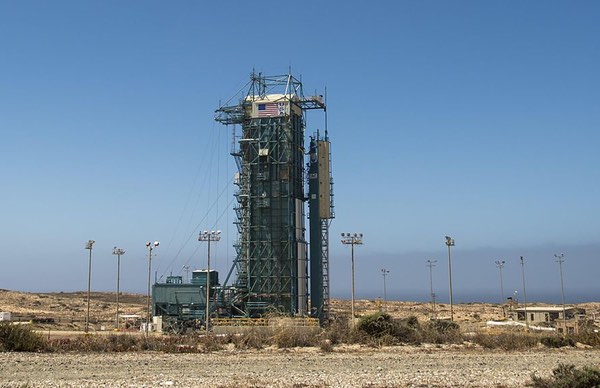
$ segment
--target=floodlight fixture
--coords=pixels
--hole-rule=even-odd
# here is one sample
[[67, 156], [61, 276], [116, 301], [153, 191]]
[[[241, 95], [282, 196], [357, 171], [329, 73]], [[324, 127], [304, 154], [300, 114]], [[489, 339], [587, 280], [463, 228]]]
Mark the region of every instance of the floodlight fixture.
[[386, 312], [387, 310], [387, 294], [386, 281], [386, 277], [390, 272], [390, 271], [384, 268], [380, 270], [382, 271], [381, 272], [383, 277], [383, 281], [384, 299], [384, 308]]
[[125, 250], [118, 248], [115, 246], [113, 250], [112, 254], [117, 256], [117, 275], [116, 298], [116, 329], [118, 332], [119, 328], [119, 311], [120, 277], [120, 257], [125, 254]]
[[147, 305], [145, 333], [147, 337], [149, 333], [150, 320], [151, 314], [152, 316], [151, 309], [150, 301], [151, 293], [151, 268], [152, 252], [155, 248], [159, 246], [160, 243], [157, 241], [153, 242], [149, 241], [145, 244], [148, 249], [148, 272], [147, 295]]
[[565, 254], [562, 253], [558, 254], [554, 254], [554, 256], [559, 264], [560, 272], [561, 294], [563, 313], [564, 333], [562, 334], [566, 334], [567, 330], [566, 323], [566, 311], [565, 302], [564, 291], [563, 274], [562, 265], [565, 260], [564, 259], [564, 255]]
[[91, 286], [91, 280], [92, 258], [92, 254], [93, 244], [96, 242], [93, 240], [88, 240], [85, 246], [85, 249], [89, 250], [88, 269], [88, 279], [87, 302], [87, 308], [85, 328], [85, 333], [88, 333], [89, 329], [90, 315], [90, 308]]
[[205, 328], [207, 333], [209, 331], [210, 319], [210, 260], [210, 246], [211, 240], [215, 242], [220, 241], [221, 237], [221, 231], [219, 230], [216, 231], [212, 230], [209, 232], [205, 230], [199, 234], [198, 241], [207, 241], [207, 263], [206, 286], [206, 300], [205, 323]]
[[[505, 260], [496, 260], [495, 262], [496, 266], [499, 270], [500, 278], [500, 292], [501, 290], [500, 297], [500, 307], [502, 308], [504, 301], [503, 278], [503, 275], [502, 270], [505, 264]], [[503, 315], [504, 313], [504, 308], [503, 310]]]
[[451, 247], [455, 246], [455, 243], [453, 238], [449, 236], [446, 235], [445, 238], [446, 239], [445, 244], [447, 245], [448, 249], [448, 266], [449, 286], [449, 290], [450, 312], [450, 318], [452, 322], [453, 320], [453, 299], [452, 280], [452, 276], [451, 253]]
[[363, 234], [361, 233], [359, 234], [355, 233], [352, 235], [349, 233], [342, 233], [342, 238], [341, 242], [345, 245], [351, 245], [351, 271], [352, 275], [351, 284], [351, 318], [353, 328], [355, 323], [355, 287], [354, 274], [355, 270], [354, 259], [354, 245], [363, 245]]
[[528, 318], [527, 313], [527, 300], [525, 282], [525, 271], [524, 260], [523, 256], [520, 256], [520, 260], [522, 271], [522, 275], [523, 295], [523, 302], [525, 317], [525, 322], [527, 330], [529, 330]]
[[437, 263], [437, 260], [428, 259], [426, 264], [429, 268], [430, 286], [430, 292], [432, 307], [432, 317], [435, 317], [435, 309], [436, 311], [435, 304], [435, 294], [433, 290], [432, 268], [435, 267], [435, 263]]

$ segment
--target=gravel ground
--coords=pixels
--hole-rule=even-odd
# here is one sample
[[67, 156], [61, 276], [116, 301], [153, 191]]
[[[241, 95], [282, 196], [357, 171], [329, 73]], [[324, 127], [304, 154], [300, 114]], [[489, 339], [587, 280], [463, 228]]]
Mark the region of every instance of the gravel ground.
[[333, 352], [325, 353], [313, 348], [289, 349], [269, 349], [257, 351], [239, 351], [232, 349], [204, 354], [168, 354], [153, 352], [107, 353], [0, 353], [0, 387], [162, 387], [166, 386], [199, 387], [520, 387], [529, 381], [532, 372], [542, 375], [549, 375], [552, 369], [562, 362], [580, 366], [591, 365], [600, 366], [600, 350], [540, 350], [524, 352], [500, 352], [477, 349], [444, 349], [423, 347], [396, 347], [377, 349], [354, 347], [338, 348]]

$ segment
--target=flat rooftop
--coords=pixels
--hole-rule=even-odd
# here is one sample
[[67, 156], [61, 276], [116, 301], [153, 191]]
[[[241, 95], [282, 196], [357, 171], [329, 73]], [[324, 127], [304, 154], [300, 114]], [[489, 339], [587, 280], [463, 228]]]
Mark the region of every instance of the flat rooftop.
[[[528, 308], [521, 307], [514, 309], [516, 311], [523, 312], [527, 309], [527, 312], [561, 312], [563, 311], [563, 307], [557, 306], [551, 306], [543, 307], [537, 306], [534, 306], [530, 307], [526, 307]], [[567, 306], [566, 305], [565, 310], [582, 310], [584, 309], [574, 307], [572, 306]]]

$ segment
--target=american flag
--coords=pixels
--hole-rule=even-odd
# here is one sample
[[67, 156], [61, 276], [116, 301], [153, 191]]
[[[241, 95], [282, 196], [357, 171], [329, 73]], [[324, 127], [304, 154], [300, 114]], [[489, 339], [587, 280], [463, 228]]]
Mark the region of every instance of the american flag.
[[271, 103], [259, 103], [257, 107], [258, 117], [272, 117], [281, 115], [280, 111], [278, 107], [278, 103], [274, 102], [269, 102]]

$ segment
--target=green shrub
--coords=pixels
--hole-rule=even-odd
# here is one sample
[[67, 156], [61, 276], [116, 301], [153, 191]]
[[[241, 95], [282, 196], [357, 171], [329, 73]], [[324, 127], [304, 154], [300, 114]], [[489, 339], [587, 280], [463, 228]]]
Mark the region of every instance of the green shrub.
[[399, 343], [420, 343], [420, 326], [416, 317], [411, 317], [400, 320], [393, 320], [389, 314], [380, 312], [363, 317], [359, 322], [356, 329], [357, 332], [365, 334], [362, 339], [366, 341], [368, 344], [380, 346], [385, 345], [391, 345]]
[[46, 344], [42, 336], [32, 330], [30, 326], [26, 325], [14, 325], [8, 322], [2, 322], [0, 325], [0, 351], [21, 351], [28, 352], [39, 351], [45, 349]]
[[422, 336], [421, 328], [418, 322], [415, 317], [411, 317], [404, 320], [394, 322], [395, 324], [395, 332], [391, 334], [397, 341], [401, 343], [420, 344]]
[[548, 336], [546, 337], [541, 337], [540, 342], [545, 346], [551, 348], [559, 348], [568, 346], [575, 347], [575, 342], [572, 338], [560, 336]]
[[377, 338], [386, 335], [392, 335], [395, 333], [396, 327], [390, 315], [382, 312], [378, 312], [373, 314], [362, 317], [358, 323], [357, 330], [361, 331], [365, 333], [369, 336]]
[[532, 376], [532, 382], [528, 385], [537, 388], [581, 388], [600, 387], [600, 370], [596, 367], [585, 366], [578, 370], [574, 365], [560, 364], [557, 368], [553, 370], [553, 375], [548, 378], [537, 377], [534, 373]]

